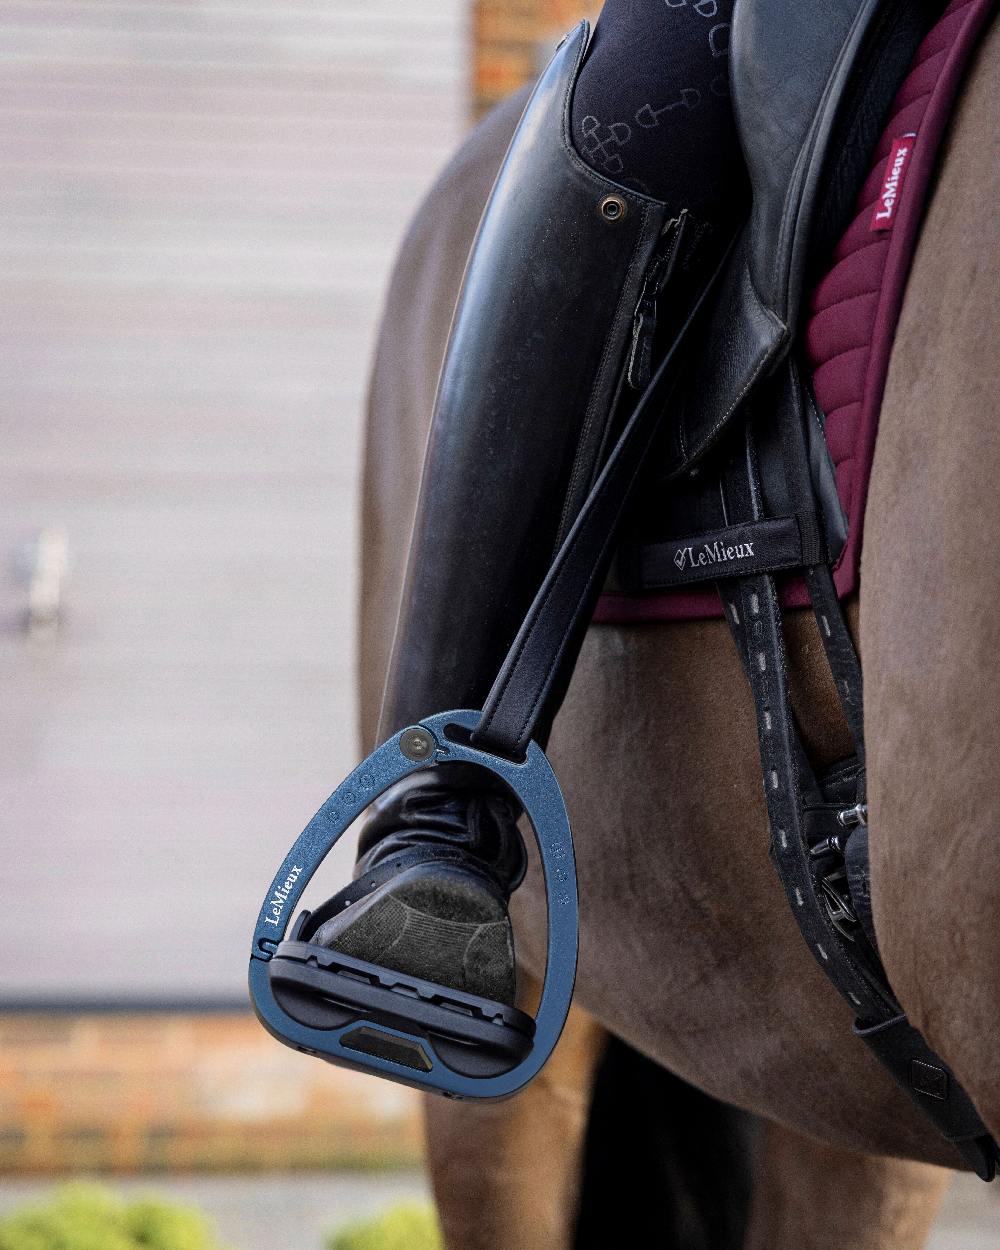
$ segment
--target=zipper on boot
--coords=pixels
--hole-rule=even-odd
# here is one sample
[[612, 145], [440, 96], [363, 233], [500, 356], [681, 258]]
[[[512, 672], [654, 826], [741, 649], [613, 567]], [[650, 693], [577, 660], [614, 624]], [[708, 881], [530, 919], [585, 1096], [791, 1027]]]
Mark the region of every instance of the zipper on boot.
[[681, 226], [685, 213], [665, 224], [645, 277], [633, 318], [633, 330], [626, 377], [630, 388], [641, 392], [648, 384], [652, 374], [653, 351], [658, 320], [658, 301], [673, 272], [676, 255], [676, 245], [681, 233]]

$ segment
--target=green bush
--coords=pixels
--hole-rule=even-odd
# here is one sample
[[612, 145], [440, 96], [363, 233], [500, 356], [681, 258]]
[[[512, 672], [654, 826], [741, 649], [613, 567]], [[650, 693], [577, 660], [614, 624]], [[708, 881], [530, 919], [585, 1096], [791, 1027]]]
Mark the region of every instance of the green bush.
[[25, 1206], [0, 1220], [0, 1250], [223, 1250], [203, 1216], [197, 1212], [150, 1197], [127, 1202], [103, 1187], [76, 1184], [59, 1188], [47, 1201]]
[[350, 1225], [331, 1236], [328, 1242], [328, 1250], [442, 1250], [442, 1242], [435, 1214], [430, 1206], [419, 1204], [403, 1204], [392, 1209], [379, 1218]]

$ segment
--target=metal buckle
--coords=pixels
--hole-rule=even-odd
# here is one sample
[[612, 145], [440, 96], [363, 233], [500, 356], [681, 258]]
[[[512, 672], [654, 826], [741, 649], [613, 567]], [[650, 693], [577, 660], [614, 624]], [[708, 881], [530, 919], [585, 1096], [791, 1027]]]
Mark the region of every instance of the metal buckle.
[[821, 878], [820, 884], [831, 923], [843, 937], [851, 942], [855, 941], [858, 928], [860, 923], [850, 898], [846, 869], [842, 866]]
[[868, 815], [868, 806], [866, 802], [860, 802], [854, 806], [838, 812], [837, 821], [845, 830], [867, 825]]

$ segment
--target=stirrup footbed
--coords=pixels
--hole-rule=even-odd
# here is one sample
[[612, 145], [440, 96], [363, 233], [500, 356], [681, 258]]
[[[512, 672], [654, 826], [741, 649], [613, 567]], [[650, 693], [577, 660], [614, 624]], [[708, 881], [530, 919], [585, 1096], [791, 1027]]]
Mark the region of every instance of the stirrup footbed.
[[455, 865], [430, 862], [411, 866], [323, 923], [308, 939], [313, 943], [435, 983], [511, 1005], [515, 994], [514, 948], [511, 928], [503, 898], [480, 877]]
[[[432, 1055], [454, 1073], [477, 1078], [496, 1076], [512, 1070], [532, 1052], [536, 1021], [515, 1007], [422, 980], [293, 938], [280, 943], [268, 965], [268, 978], [276, 999], [289, 1018], [314, 1030], [341, 1029], [341, 1045], [353, 1052], [378, 1056], [415, 1071], [431, 1071]], [[328, 1052], [312, 1050], [326, 1057]]]

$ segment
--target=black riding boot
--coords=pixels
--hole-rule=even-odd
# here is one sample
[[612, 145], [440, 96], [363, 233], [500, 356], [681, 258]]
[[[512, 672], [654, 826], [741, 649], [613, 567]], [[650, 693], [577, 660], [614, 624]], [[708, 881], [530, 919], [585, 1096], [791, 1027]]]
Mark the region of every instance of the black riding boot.
[[[607, 1], [592, 56], [581, 73], [587, 34], [582, 27], [568, 37], [540, 81], [512, 141], [471, 252], [438, 390], [380, 728], [381, 739], [429, 715], [454, 708], [480, 708], [555, 553], [598, 471], [608, 440], [644, 386], [655, 351], [657, 303], [693, 280], [688, 266], [712, 251], [705, 209], [720, 182], [720, 169], [740, 180], [727, 104], [719, 102], [718, 71], [706, 23], [678, 17], [697, 35], [663, 47], [663, 91], [649, 104], [650, 81], [622, 89], [621, 14], [639, 37], [635, 2]], [[412, 775], [383, 795], [365, 818], [355, 882], [312, 915], [304, 937], [360, 959], [508, 1004], [515, 994], [514, 951], [506, 904], [524, 874], [525, 852], [516, 824], [520, 809], [507, 790], [472, 765], [450, 763]], [[660, 200], [649, 192], [648, 129], [654, 122], [669, 143], [671, 87], [685, 88], [684, 128], [694, 125], [690, 112], [701, 101], [706, 134], [691, 168], [680, 168], [666, 149]], [[632, 128], [644, 143], [643, 177], [628, 177], [626, 144], [616, 143], [613, 181], [603, 173], [609, 159], [583, 146], [584, 164], [573, 145], [572, 134], [596, 135], [610, 124], [618, 141]], [[612, 84], [622, 97], [596, 126], [592, 111], [577, 119], [570, 105], [578, 80], [589, 111]], [[700, 211], [681, 256], [676, 256], [677, 224], [692, 204]], [[652, 36], [665, 5], [649, 3]], [[549, 701], [542, 738], [556, 709], [558, 695]], [[611, 67], [595, 55], [604, 46], [615, 59]], [[690, 85], [704, 79], [704, 101]]]

